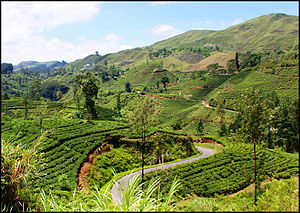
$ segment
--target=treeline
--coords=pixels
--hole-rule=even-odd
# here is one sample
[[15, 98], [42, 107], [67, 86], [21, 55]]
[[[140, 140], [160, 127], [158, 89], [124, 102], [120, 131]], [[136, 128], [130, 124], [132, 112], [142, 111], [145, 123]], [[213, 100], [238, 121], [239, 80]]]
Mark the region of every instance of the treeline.
[[1, 74], [6, 74], [13, 71], [13, 65], [10, 63], [1, 63]]
[[156, 51], [150, 51], [149, 56], [150, 59], [152, 59], [155, 57], [164, 57], [171, 56], [175, 53], [173, 52], [187, 50], [192, 52], [197, 53], [204, 57], [209, 57], [211, 52], [214, 51], [221, 51], [220, 47], [217, 45], [208, 45], [204, 47], [198, 47], [190, 46], [180, 47], [169, 49], [163, 48]]
[[286, 96], [280, 99], [275, 92], [269, 94], [265, 94], [260, 91], [251, 88], [242, 95], [240, 103], [238, 107], [238, 113], [234, 121], [227, 126], [224, 122], [221, 127], [220, 135], [233, 136], [239, 140], [243, 140], [246, 142], [252, 142], [251, 139], [254, 133], [258, 144], [259, 143], [263, 144], [269, 148], [281, 147], [287, 152], [299, 152], [299, 99], [297, 98], [292, 100]]

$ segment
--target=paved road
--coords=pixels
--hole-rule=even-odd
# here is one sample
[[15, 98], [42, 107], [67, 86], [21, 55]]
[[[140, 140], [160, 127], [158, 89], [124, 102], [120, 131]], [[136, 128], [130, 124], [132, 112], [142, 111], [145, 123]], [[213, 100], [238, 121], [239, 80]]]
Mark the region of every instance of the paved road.
[[[188, 159], [163, 165], [160, 165], [153, 167], [145, 169], [144, 168], [144, 173], [160, 169], [165, 169], [171, 167], [173, 167], [180, 164], [191, 162], [197, 160], [201, 158], [207, 157], [216, 153], [216, 151], [208, 148], [198, 147], [200, 146], [195, 146], [198, 150], [202, 151], [202, 154], [198, 156]], [[111, 191], [112, 199], [114, 203], [120, 202], [121, 198], [120, 188], [127, 187], [129, 181], [133, 178], [138, 175], [141, 175], [142, 171], [140, 170], [135, 172], [134, 172], [123, 177], [117, 181], [118, 182], [113, 184]]]

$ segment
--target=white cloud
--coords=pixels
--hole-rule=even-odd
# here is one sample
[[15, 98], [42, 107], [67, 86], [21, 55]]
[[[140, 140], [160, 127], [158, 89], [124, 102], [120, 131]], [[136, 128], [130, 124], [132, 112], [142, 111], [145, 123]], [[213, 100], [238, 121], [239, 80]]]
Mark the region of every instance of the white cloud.
[[81, 37], [84, 39], [77, 39], [77, 43], [73, 44], [74, 43], [62, 41], [57, 38], [52, 39], [48, 40], [41, 36], [32, 36], [28, 39], [26, 43], [15, 43], [10, 45], [9, 48], [3, 50], [3, 45], [2, 48], [2, 61], [10, 63], [16, 64], [22, 61], [32, 60], [39, 61], [59, 61], [64, 60], [68, 62], [71, 62], [77, 59], [85, 57], [90, 54], [94, 54], [96, 50], [102, 55], [113, 52], [117, 52], [126, 49], [132, 48], [131, 46], [122, 44], [118, 41], [122, 38], [116, 35], [115, 39], [107, 40], [107, 38], [111, 38], [110, 34], [106, 35], [108, 36], [98, 38], [93, 40], [89, 40], [84, 36]]
[[105, 37], [106, 40], [111, 41], [117, 41], [122, 40], [120, 37], [113, 33], [111, 33], [106, 36]]
[[95, 15], [99, 12], [98, 4], [89, 2], [72, 2], [70, 5], [70, 2], [34, 2], [30, 3], [18, 2], [1, 2], [2, 26], [2, 34], [4, 42], [17, 40], [18, 39], [26, 38], [34, 33], [40, 33], [53, 28], [60, 26], [66, 25], [72, 23], [85, 22], [91, 19]]
[[169, 37], [177, 35], [183, 32], [177, 29], [171, 25], [166, 24], [162, 24], [160, 25], [155, 25], [152, 29], [152, 34], [157, 36], [160, 35], [165, 36], [169, 36]]
[[133, 47], [119, 43], [123, 39], [112, 32], [104, 37], [90, 40], [84, 35], [80, 36], [74, 43], [63, 41], [57, 38], [46, 38], [44, 35], [45, 32], [59, 26], [64, 26], [69, 24], [86, 22], [92, 19], [99, 11], [99, 3], [95, 2], [19, 2], [1, 2], [1, 61], [16, 64], [22, 61], [31, 60], [41, 61], [62, 60], [70, 62], [94, 53], [97, 49], [101, 55], [126, 49]]

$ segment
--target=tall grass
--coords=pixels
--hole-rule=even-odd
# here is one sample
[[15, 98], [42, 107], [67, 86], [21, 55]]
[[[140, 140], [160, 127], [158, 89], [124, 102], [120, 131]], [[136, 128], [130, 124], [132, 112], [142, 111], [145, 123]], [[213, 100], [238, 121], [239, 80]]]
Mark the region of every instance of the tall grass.
[[25, 146], [18, 145], [14, 146], [9, 143], [9, 141], [1, 140], [1, 211], [11, 211], [24, 210], [26, 203], [20, 194], [20, 190], [27, 185], [28, 176], [32, 173], [34, 166], [31, 161], [35, 154], [31, 150], [23, 148]]
[[[114, 203], [109, 190], [112, 187], [108, 186], [105, 190], [99, 190], [96, 186], [95, 192], [91, 192], [92, 196], [88, 202], [84, 201], [85, 199], [81, 197], [81, 195], [76, 196], [76, 191], [74, 191], [73, 196], [68, 203], [62, 203], [59, 199], [54, 197], [50, 191], [47, 195], [44, 190], [41, 190], [41, 201], [43, 205], [43, 209], [42, 210], [47, 212], [54, 211], [66, 212], [67, 211], [94, 211], [98, 212], [103, 211], [127, 211], [131, 212], [136, 211], [141, 211], [145, 212], [154, 211], [152, 212], [172, 211], [176, 208], [174, 204], [172, 204], [172, 197], [176, 191], [178, 186], [180, 185], [179, 181], [175, 178], [173, 182], [167, 197], [162, 198], [160, 193], [155, 197], [154, 195], [157, 190], [159, 193], [159, 179], [156, 179], [149, 183], [147, 187], [142, 186], [146, 183], [141, 183], [141, 175], [134, 177], [129, 183], [127, 187], [121, 189], [121, 201]], [[90, 205], [92, 201], [95, 205]]]
[[36, 162], [38, 158], [38, 155], [36, 151], [36, 147], [39, 142], [44, 136], [47, 132], [46, 130], [34, 143], [30, 148], [26, 148], [28, 144], [20, 145], [14, 145], [13, 141], [18, 138], [20, 133], [12, 136], [6, 140], [1, 139], [1, 211], [20, 211], [31, 210], [28, 206], [28, 202], [30, 199], [30, 193], [28, 193], [29, 177], [33, 177], [36, 173]]

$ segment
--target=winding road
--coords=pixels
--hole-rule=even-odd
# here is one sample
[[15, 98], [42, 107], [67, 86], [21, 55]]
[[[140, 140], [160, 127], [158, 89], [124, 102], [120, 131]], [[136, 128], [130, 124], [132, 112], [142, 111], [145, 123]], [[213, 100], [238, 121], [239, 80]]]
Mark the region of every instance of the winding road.
[[[173, 167], [177, 165], [186, 163], [194, 161], [199, 159], [202, 158], [210, 156], [216, 153], [216, 151], [208, 148], [198, 147], [200, 146], [195, 146], [198, 150], [202, 152], [202, 154], [198, 156], [188, 159], [163, 165], [160, 165], [153, 167], [145, 169], [144, 168], [144, 173], [160, 169], [165, 169], [171, 167]], [[135, 172], [134, 172], [123, 177], [113, 184], [111, 191], [112, 201], [115, 203], [117, 203], [121, 201], [121, 196], [120, 189], [123, 188], [127, 187], [128, 184], [131, 179], [138, 175], [141, 175], [142, 171], [140, 170]]]

